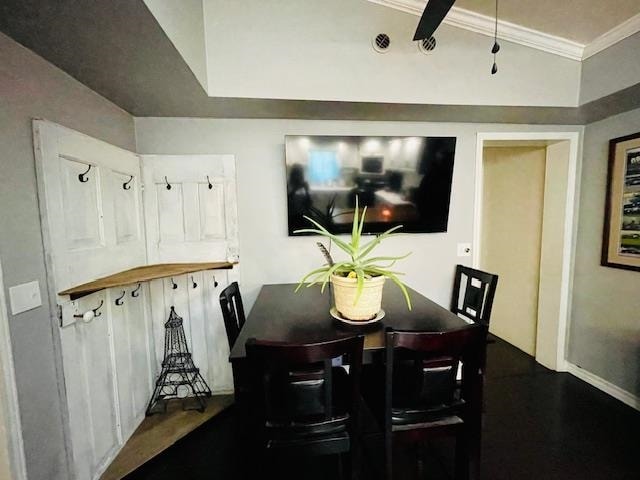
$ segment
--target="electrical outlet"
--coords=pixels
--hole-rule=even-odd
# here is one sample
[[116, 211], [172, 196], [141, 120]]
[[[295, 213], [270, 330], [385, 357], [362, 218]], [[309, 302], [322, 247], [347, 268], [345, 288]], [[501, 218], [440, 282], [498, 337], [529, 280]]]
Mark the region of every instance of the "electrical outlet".
[[457, 246], [457, 256], [460, 257], [466, 257], [471, 256], [472, 251], [471, 250], [471, 244], [469, 243], [458, 243]]

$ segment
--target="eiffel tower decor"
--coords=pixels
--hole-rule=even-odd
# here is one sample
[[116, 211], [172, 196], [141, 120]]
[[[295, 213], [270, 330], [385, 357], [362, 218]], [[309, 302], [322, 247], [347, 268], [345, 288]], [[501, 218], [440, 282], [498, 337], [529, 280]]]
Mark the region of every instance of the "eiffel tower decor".
[[156, 382], [153, 394], [146, 411], [147, 417], [156, 413], [165, 413], [168, 401], [172, 399], [182, 399], [183, 410], [196, 410], [203, 412], [206, 407], [206, 398], [211, 396], [211, 391], [194, 363], [186, 341], [183, 324], [183, 320], [175, 311], [172, 305], [168, 320], [165, 324], [165, 339], [164, 356], [161, 372]]

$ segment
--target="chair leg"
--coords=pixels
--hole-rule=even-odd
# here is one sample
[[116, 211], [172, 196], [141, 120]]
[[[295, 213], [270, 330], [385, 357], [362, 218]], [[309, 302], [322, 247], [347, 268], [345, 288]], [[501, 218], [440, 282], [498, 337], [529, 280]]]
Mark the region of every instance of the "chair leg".
[[344, 480], [344, 464], [343, 466], [344, 461], [343, 454], [339, 454], [337, 455], [338, 467], [338, 479], [340, 480]]
[[469, 455], [468, 440], [466, 432], [462, 432], [456, 436], [455, 445], [455, 472], [454, 476], [455, 480], [469, 480]]
[[386, 480], [393, 480], [393, 442], [392, 435], [389, 433], [385, 435], [385, 468]]
[[455, 480], [480, 480], [480, 434], [472, 430], [465, 430], [458, 435], [456, 439], [455, 468]]

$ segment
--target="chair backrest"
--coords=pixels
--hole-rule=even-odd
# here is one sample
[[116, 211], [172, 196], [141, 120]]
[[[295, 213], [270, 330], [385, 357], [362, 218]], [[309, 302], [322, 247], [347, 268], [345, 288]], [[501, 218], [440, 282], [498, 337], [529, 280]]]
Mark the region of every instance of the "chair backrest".
[[385, 363], [385, 414], [390, 427], [392, 409], [405, 409], [426, 410], [451, 406], [456, 402], [455, 393], [457, 388], [456, 375], [459, 363], [462, 362], [462, 378], [461, 399], [472, 408], [476, 408], [480, 405], [482, 393], [482, 383], [486, 346], [487, 325], [482, 324], [474, 324], [462, 329], [445, 332], [387, 331], [386, 336]]
[[492, 274], [461, 265], [457, 265], [456, 270], [450, 310], [454, 313], [474, 322], [479, 322], [489, 325], [492, 307], [498, 281], [498, 275]]
[[332, 374], [332, 359], [348, 354], [350, 365], [350, 371], [348, 377], [350, 385], [345, 404], [338, 409], [350, 415], [352, 429], [357, 426], [360, 392], [360, 377], [364, 340], [362, 334], [331, 341], [309, 344], [293, 344], [249, 339], [246, 344], [246, 352], [253, 380], [254, 400], [258, 401], [253, 410], [261, 412], [267, 423], [289, 424], [307, 419], [330, 420], [337, 409]]
[[239, 287], [237, 282], [233, 282], [220, 293], [219, 299], [225, 325], [225, 328], [230, 348], [232, 348], [238, 336], [241, 329], [245, 322], [245, 315]]

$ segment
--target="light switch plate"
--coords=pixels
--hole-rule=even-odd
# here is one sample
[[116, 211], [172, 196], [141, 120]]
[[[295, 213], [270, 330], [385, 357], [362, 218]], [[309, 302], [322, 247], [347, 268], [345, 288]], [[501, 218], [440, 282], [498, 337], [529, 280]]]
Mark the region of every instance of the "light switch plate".
[[471, 244], [469, 243], [458, 243], [457, 246], [457, 256], [460, 257], [466, 257], [471, 256]]
[[12, 315], [15, 315], [38, 307], [42, 305], [40, 290], [38, 280], [14, 286], [9, 288], [9, 295]]

